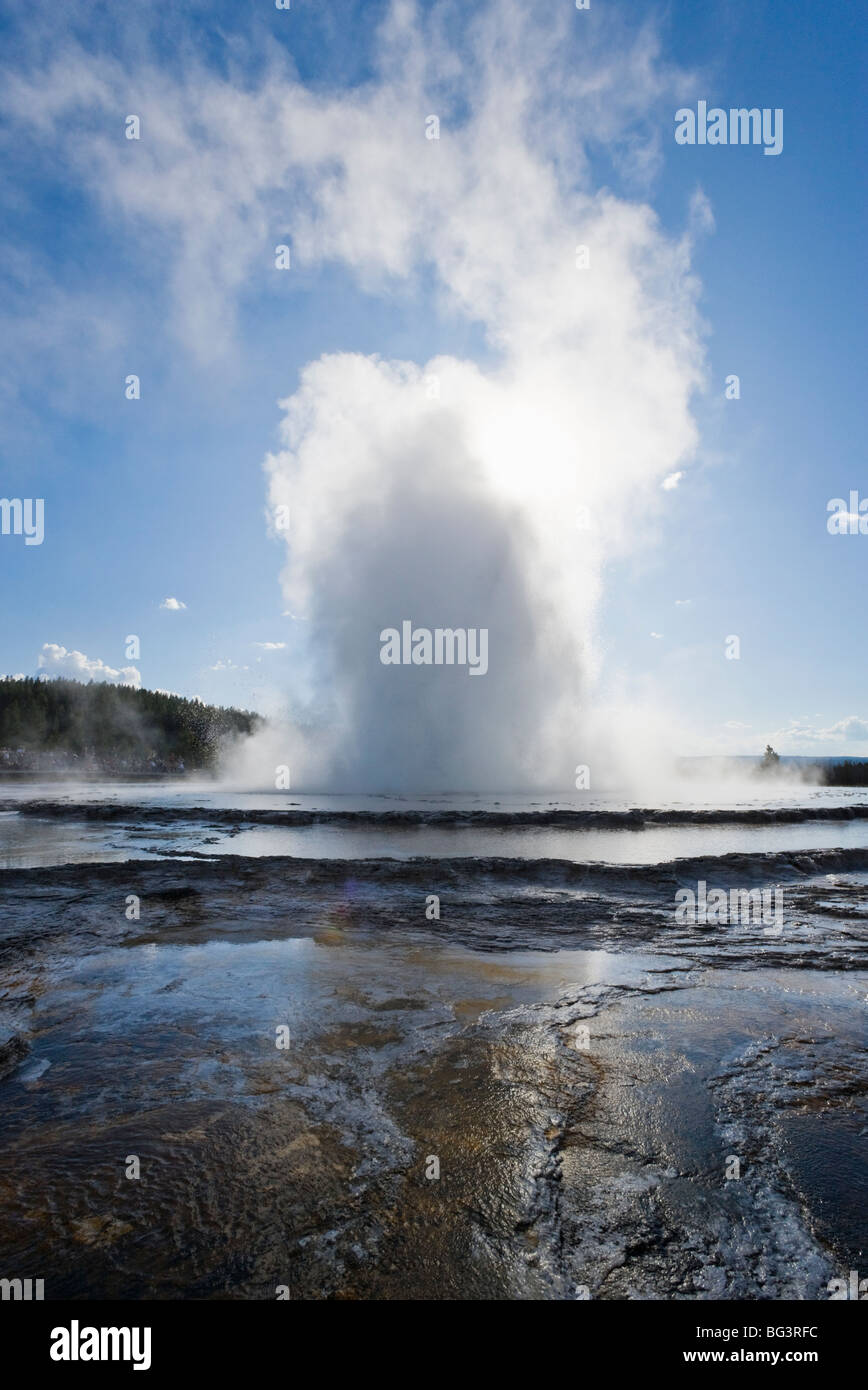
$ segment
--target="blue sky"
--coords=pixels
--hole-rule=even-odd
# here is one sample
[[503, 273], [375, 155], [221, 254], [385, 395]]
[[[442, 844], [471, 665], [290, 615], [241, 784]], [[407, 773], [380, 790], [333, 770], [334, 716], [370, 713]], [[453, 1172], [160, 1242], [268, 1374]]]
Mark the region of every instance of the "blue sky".
[[[224, 102], [207, 105], [208, 82], [252, 97], [289, 74], [317, 100], [337, 100], [393, 79], [377, 30], [386, 6], [294, 2], [288, 14], [259, 3], [118, 9], [74, 4], [35, 19], [28, 6], [3, 6], [3, 68], [16, 78], [3, 110], [2, 495], [45, 498], [46, 534], [41, 547], [0, 536], [0, 671], [33, 674], [46, 643], [120, 671], [127, 634], [139, 636], [141, 683], [211, 700], [290, 712], [316, 698], [317, 642], [281, 585], [286, 548], [269, 527], [265, 453], [281, 449], [281, 401], [296, 392], [303, 369], [326, 353], [349, 352], [423, 364], [440, 354], [486, 365], [498, 355], [482, 319], [439, 285], [437, 268], [421, 263], [405, 275], [348, 254], [306, 255], [295, 209], [324, 194], [302, 174], [266, 195], [243, 185], [247, 167], [268, 158], [268, 100], [257, 109], [256, 139], [245, 139], [245, 110], [230, 113], [238, 176], [223, 161], [229, 135], [211, 142]], [[868, 489], [863, 450], [864, 310], [864, 28], [857, 5], [735, 1], [724, 7], [679, 3], [643, 8], [592, 0], [591, 12], [568, 15], [577, 63], [593, 34], [600, 56], [619, 54], [623, 32], [648, 49], [659, 72], [639, 113], [626, 109], [590, 130], [588, 109], [554, 83], [548, 99], [566, 167], [585, 140], [585, 188], [653, 209], [670, 243], [682, 237], [699, 189], [707, 212], [688, 253], [697, 296], [700, 388], [690, 394], [698, 442], [675, 488], [622, 493], [620, 525], [629, 539], [601, 558], [601, 590], [593, 618], [599, 701], [611, 692], [657, 703], [683, 732], [684, 752], [753, 752], [771, 737], [782, 752], [868, 754], [868, 699], [862, 613], [868, 537], [828, 535], [826, 501]], [[704, 99], [711, 105], [783, 108], [784, 150], [775, 158], [754, 147], [676, 146], [673, 135], [675, 108]], [[169, 210], [185, 193], [173, 156], [173, 120], [204, 168], [196, 227]], [[466, 10], [456, 6], [442, 21], [452, 61], [474, 63]], [[473, 91], [443, 62], [441, 97], [457, 126]], [[143, 141], [123, 142], [123, 117], [142, 108]], [[274, 271], [273, 246], [290, 242], [293, 271]], [[126, 374], [141, 376], [142, 400], [124, 400]], [[726, 374], [740, 375], [741, 399], [723, 400]], [[739, 635], [741, 659], [725, 660], [724, 640]], [[419, 91], [420, 118], [434, 99], [430, 82]], [[153, 161], [135, 189], [135, 157]]]

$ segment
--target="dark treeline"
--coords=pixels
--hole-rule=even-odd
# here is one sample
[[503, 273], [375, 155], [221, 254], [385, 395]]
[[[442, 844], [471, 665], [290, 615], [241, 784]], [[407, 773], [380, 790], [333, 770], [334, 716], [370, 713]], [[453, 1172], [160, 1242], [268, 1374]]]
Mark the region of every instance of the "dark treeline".
[[822, 769], [824, 784], [832, 786], [868, 786], [868, 761], [848, 761], [825, 764]]
[[4, 678], [0, 680], [0, 768], [43, 771], [92, 768], [96, 771], [139, 773], [178, 772], [213, 767], [222, 747], [237, 737], [249, 735], [260, 722], [259, 716], [247, 711], [211, 706], [175, 695], [103, 683], [84, 684], [69, 679]]
[[789, 767], [796, 765], [808, 769], [812, 776], [821, 784], [829, 786], [868, 786], [868, 760], [844, 760], [840, 761], [822, 760], [812, 763], [805, 759], [793, 760], [788, 764], [783, 761], [771, 746], [767, 745], [763, 756], [754, 769], [755, 773], [767, 776], [787, 772]]
[[[827, 787], [868, 787], [868, 759], [856, 759], [838, 763], [825, 759], [812, 765], [819, 775], [819, 781]], [[754, 770], [766, 775], [786, 769], [772, 745], [766, 743], [765, 752]]]

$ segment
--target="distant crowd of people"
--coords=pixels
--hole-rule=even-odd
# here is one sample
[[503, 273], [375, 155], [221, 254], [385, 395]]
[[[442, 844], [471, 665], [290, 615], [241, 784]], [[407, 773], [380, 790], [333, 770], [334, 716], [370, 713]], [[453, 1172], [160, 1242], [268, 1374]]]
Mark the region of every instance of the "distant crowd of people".
[[63, 750], [34, 749], [23, 746], [1, 746], [0, 751], [0, 770], [43, 773], [48, 772], [64, 772], [141, 775], [167, 773], [179, 774], [186, 770], [184, 760], [175, 754], [160, 758], [155, 751], [144, 757], [98, 753], [96, 749], [85, 747], [80, 755]]

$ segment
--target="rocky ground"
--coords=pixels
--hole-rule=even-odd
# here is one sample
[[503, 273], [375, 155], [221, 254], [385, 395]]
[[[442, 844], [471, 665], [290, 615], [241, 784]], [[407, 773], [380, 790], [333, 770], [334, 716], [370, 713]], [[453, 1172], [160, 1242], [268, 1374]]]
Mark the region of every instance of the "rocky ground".
[[[47, 1297], [94, 1297], [291, 1298], [660, 1299], [827, 1297], [828, 1280], [865, 1265], [866, 1004], [864, 851], [827, 851], [813, 857], [741, 856], [640, 869], [502, 860], [351, 861], [225, 858], [7, 871], [0, 882], [0, 1273], [45, 1278]], [[682, 927], [673, 922], [673, 889], [702, 877], [729, 884], [783, 883], [788, 912], [779, 938], [756, 927]]]

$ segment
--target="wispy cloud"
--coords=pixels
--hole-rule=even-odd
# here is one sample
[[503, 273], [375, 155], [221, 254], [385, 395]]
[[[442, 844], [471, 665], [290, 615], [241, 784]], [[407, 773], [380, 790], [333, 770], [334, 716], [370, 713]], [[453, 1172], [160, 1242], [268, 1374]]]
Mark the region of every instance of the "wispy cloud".
[[795, 721], [787, 727], [777, 731], [770, 736], [772, 742], [810, 744], [857, 742], [868, 742], [868, 719], [854, 715], [842, 719], [831, 725], [823, 727], [813, 726], [803, 721]]

